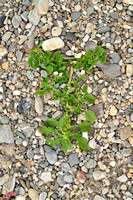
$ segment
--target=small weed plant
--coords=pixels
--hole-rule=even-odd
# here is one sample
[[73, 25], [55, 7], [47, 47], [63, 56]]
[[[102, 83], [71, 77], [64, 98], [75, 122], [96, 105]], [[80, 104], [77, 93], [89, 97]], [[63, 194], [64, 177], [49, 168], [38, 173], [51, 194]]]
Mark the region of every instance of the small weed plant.
[[[65, 59], [64, 56], [57, 51], [53, 53], [49, 51], [43, 51], [41, 47], [41, 42], [36, 49], [30, 52], [29, 63], [31, 67], [44, 69], [48, 75], [41, 84], [42, 89], [35, 92], [38, 95], [44, 95], [48, 93], [54, 93], [53, 98], [60, 101], [60, 105], [63, 107], [64, 113], [62, 117], [58, 120], [50, 118], [45, 121], [45, 125], [40, 125], [40, 131], [48, 137], [45, 142], [47, 145], [54, 146], [60, 144], [63, 151], [67, 151], [72, 149], [72, 143], [73, 139], [77, 139], [78, 145], [82, 150], [86, 152], [89, 150], [88, 141], [86, 138], [82, 137], [82, 132], [87, 132], [91, 130], [91, 124], [96, 120], [96, 116], [94, 112], [90, 110], [83, 110], [83, 104], [87, 102], [91, 104], [95, 104], [95, 98], [93, 95], [89, 95], [87, 91], [87, 87], [85, 84], [81, 89], [79, 86], [79, 82], [85, 79], [86, 75], [84, 74], [77, 79], [79, 80], [73, 80], [74, 69], [80, 69], [80, 68], [84, 69], [86, 73], [91, 73], [95, 64], [99, 61], [102, 63], [106, 63], [106, 58], [105, 56], [106, 52], [101, 46], [97, 46], [94, 51], [88, 50], [86, 54], [81, 56], [81, 58], [75, 59]], [[86, 120], [81, 122], [81, 124], [76, 124], [77, 119], [78, 115], [82, 112], [84, 112]], [[64, 84], [64, 86], [61, 90], [56, 88], [57, 83], [61, 89], [60, 85]]]

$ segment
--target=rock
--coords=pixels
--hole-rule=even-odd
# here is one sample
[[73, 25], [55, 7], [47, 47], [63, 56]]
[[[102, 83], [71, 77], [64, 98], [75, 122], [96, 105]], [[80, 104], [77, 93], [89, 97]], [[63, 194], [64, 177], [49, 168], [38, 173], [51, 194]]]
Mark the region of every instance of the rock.
[[113, 12], [112, 11], [111, 16], [113, 19], [118, 19], [119, 17], [119, 16], [118, 12]]
[[17, 52], [16, 50], [16, 57], [19, 62], [22, 60], [23, 54], [22, 52], [18, 50]]
[[65, 44], [64, 43], [62, 39], [58, 37], [54, 37], [56, 38], [52, 38], [47, 40], [43, 42], [42, 47], [44, 51], [48, 50], [53, 51], [54, 50], [63, 48]]
[[92, 24], [93, 23], [88, 23], [86, 27], [85, 33], [90, 34], [88, 33], [92, 33], [96, 28], [96, 25]]
[[31, 22], [34, 26], [38, 25], [38, 24], [40, 20], [40, 14], [39, 16], [35, 7], [34, 9], [30, 11], [28, 16], [29, 22]]
[[17, 90], [14, 90], [13, 93], [13, 95], [18, 96], [21, 94], [21, 91]]
[[120, 66], [116, 64], [109, 64], [107, 63], [103, 64], [99, 62], [95, 65], [99, 67], [100, 67], [104, 74], [110, 77], [110, 78], [114, 78], [121, 75], [120, 68]]
[[89, 147], [93, 149], [95, 149], [97, 146], [97, 142], [96, 144], [95, 138], [94, 138], [90, 140], [89, 143]]
[[73, 181], [71, 174], [67, 173], [64, 177], [64, 181], [68, 183], [72, 183]]
[[5, 174], [4, 176], [0, 177], [0, 186], [4, 185], [8, 180], [9, 178], [9, 174]]
[[101, 161], [100, 162], [99, 160], [98, 165], [101, 170], [106, 170], [106, 165]]
[[32, 134], [32, 130], [30, 126], [26, 124], [22, 124], [22, 130], [26, 138], [29, 138]]
[[58, 119], [62, 116], [62, 111], [58, 111], [56, 112], [55, 112], [53, 116], [52, 117], [52, 118], [57, 120]]
[[75, 12], [77, 11], [71, 13], [71, 17], [72, 21], [75, 21], [83, 14], [79, 11]]
[[49, 0], [34, 0], [37, 11], [40, 15], [44, 15], [48, 12], [49, 4]]
[[13, 134], [9, 125], [4, 125], [0, 127], [0, 143], [9, 143], [9, 144], [14, 142], [14, 139]]
[[30, 36], [28, 42], [27, 41], [28, 47], [29, 49], [33, 49], [34, 45], [34, 38], [37, 37], [38, 34], [37, 31], [34, 31]]
[[95, 113], [98, 119], [99, 118], [100, 118], [104, 116], [104, 112], [103, 105], [101, 102], [100, 104], [94, 105], [89, 107], [89, 110], [94, 111], [92, 112], [96, 112]]
[[0, 16], [0, 28], [5, 26], [4, 22], [6, 18], [6, 16], [4, 15], [2, 16]]
[[77, 154], [71, 154], [69, 157], [69, 164], [72, 166], [79, 164], [79, 160]]
[[9, 62], [6, 62], [2, 64], [2, 69], [4, 69], [5, 70], [9, 68]]
[[27, 22], [28, 20], [28, 11], [25, 11], [21, 14], [21, 18], [25, 21]]
[[115, 0], [109, 0], [110, 4], [110, 6], [114, 7], [116, 2]]
[[10, 160], [7, 160], [7, 157], [5, 156], [0, 155], [0, 168], [3, 169], [7, 170], [11, 165], [12, 164]]
[[26, 197], [21, 195], [17, 195], [15, 199], [16, 200], [25, 200]]
[[94, 200], [104, 200], [106, 199], [100, 196], [101, 195], [96, 195], [94, 198]]
[[67, 172], [70, 170], [70, 167], [68, 163], [62, 163], [62, 167], [61, 165], [62, 171]]
[[50, 172], [43, 172], [40, 177], [41, 180], [45, 182], [43, 183], [51, 182], [52, 181], [51, 174]]
[[39, 31], [42, 33], [45, 33], [47, 30], [47, 25], [42, 25], [44, 26], [40, 27]]
[[88, 41], [85, 46], [85, 50], [86, 52], [90, 49], [92, 51], [94, 51], [97, 46], [98, 45], [94, 42], [90, 41]]
[[129, 138], [131, 135], [132, 131], [131, 126], [126, 126], [128, 127], [120, 128], [120, 136], [121, 140], [125, 140]]
[[46, 71], [45, 70], [41, 70], [41, 76], [44, 78], [46, 78], [48, 75]]
[[122, 176], [118, 177], [118, 181], [120, 181], [122, 183], [127, 181], [128, 180], [126, 176], [127, 175], [122, 174], [124, 175], [120, 175]]
[[14, 190], [15, 184], [15, 175], [11, 177], [10, 177], [8, 181], [3, 185], [2, 194], [7, 194], [8, 192], [12, 192]]
[[0, 119], [2, 124], [8, 124], [9, 122], [9, 118], [6, 116], [2, 116], [1, 119]]
[[122, 149], [121, 152], [124, 157], [126, 157], [130, 156], [131, 152], [132, 154], [132, 149], [128, 148], [124, 148], [126, 149]]
[[39, 196], [37, 190], [31, 188], [28, 190], [28, 194], [31, 199], [32, 200], [39, 200]]
[[86, 163], [85, 167], [86, 165], [86, 168], [90, 169], [95, 168], [97, 164], [95, 160], [91, 159]]
[[52, 36], [56, 37], [61, 35], [62, 31], [62, 28], [57, 26], [56, 28], [56, 26], [52, 28]]
[[130, 117], [130, 120], [133, 121], [133, 112]]
[[95, 181], [98, 181], [104, 179], [106, 177], [106, 173], [101, 171], [94, 171], [93, 173], [93, 177]]
[[100, 34], [105, 33], [110, 31], [110, 28], [107, 26], [103, 27], [98, 28], [98, 33]]
[[120, 44], [121, 42], [121, 38], [118, 34], [118, 36], [116, 36], [114, 43], [116, 44]]
[[133, 76], [133, 65], [131, 64], [127, 64], [126, 69], [126, 75], [129, 77]]
[[23, 44], [27, 39], [27, 36], [23, 35], [20, 35], [19, 40], [20, 38], [19, 43], [19, 45]]
[[129, 4], [133, 5], [133, 0], [123, 0], [123, 3], [128, 4]]
[[38, 95], [35, 99], [35, 110], [38, 114], [42, 114], [43, 112], [43, 102], [41, 97], [39, 96]]
[[28, 114], [29, 111], [32, 103], [33, 102], [29, 100], [31, 99], [23, 98], [19, 101], [18, 110], [17, 108], [18, 113], [22, 114], [20, 113], [27, 114]]
[[114, 52], [112, 55], [112, 59], [114, 63], [118, 63], [120, 61], [120, 57], [118, 53]]
[[65, 36], [66, 39], [70, 41], [74, 41], [72, 40], [76, 41], [77, 40], [76, 36], [72, 33], [67, 33]]
[[2, 36], [2, 40], [5, 42], [7, 42], [11, 36], [12, 34], [12, 32], [8, 31]]
[[47, 196], [47, 193], [46, 192], [42, 192], [39, 197], [39, 200], [45, 200]]
[[0, 58], [4, 57], [8, 52], [6, 48], [1, 45], [0, 46]]
[[30, 149], [28, 149], [27, 152], [27, 156], [30, 160], [31, 159], [34, 157], [34, 152]]
[[51, 164], [52, 165], [56, 163], [57, 161], [57, 155], [55, 151], [53, 150], [50, 151], [45, 153], [45, 155], [50, 165]]
[[88, 7], [87, 10], [87, 15], [91, 15], [94, 11], [94, 8], [92, 7]]
[[77, 174], [77, 178], [81, 183], [85, 183], [86, 179], [86, 176], [84, 172], [83, 171], [79, 171]]
[[111, 108], [109, 113], [112, 117], [113, 116], [117, 115], [117, 110], [115, 106], [111, 106]]
[[57, 183], [60, 185], [58, 186], [62, 186], [61, 187], [65, 185], [65, 182], [62, 174], [60, 174], [57, 178]]
[[0, 144], [0, 149], [3, 153], [4, 151], [4, 155], [5, 153], [6, 155], [11, 157], [15, 155], [15, 145], [13, 144], [2, 144], [1, 146]]
[[18, 28], [20, 24], [20, 23], [22, 20], [20, 16], [16, 15], [12, 18], [12, 26], [13, 24], [14, 28]]

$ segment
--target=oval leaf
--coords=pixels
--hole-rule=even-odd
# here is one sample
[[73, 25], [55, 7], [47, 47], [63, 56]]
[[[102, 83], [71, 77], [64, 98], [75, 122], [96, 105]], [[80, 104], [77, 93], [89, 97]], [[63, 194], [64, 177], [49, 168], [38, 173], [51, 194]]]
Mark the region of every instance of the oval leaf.
[[79, 125], [80, 128], [82, 132], [86, 132], [91, 130], [91, 124], [88, 122], [85, 121]]
[[54, 140], [50, 138], [48, 138], [45, 142], [45, 144], [52, 146], [57, 146], [59, 142], [59, 139], [54, 139]]
[[93, 122], [96, 120], [96, 116], [94, 112], [90, 110], [86, 110], [85, 112], [85, 116], [88, 121]]
[[55, 120], [51, 118], [50, 118], [45, 121], [48, 125], [48, 126], [52, 127], [56, 127], [58, 122]]
[[85, 152], [87, 152], [89, 149], [89, 147], [87, 139], [83, 137], [79, 137], [81, 138], [78, 138], [78, 146]]
[[49, 136], [53, 134], [54, 130], [52, 128], [48, 128], [45, 126], [41, 126], [39, 130], [41, 132], [44, 134]]
[[58, 127], [62, 130], [64, 126], [66, 123], [66, 118], [65, 117], [61, 117], [58, 123]]

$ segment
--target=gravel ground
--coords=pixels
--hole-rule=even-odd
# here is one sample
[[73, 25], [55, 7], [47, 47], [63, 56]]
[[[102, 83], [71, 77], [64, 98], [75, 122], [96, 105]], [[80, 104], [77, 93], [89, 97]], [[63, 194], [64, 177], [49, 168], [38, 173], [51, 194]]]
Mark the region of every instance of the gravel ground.
[[[132, 151], [133, 141], [133, 48], [133, 0], [106, 0], [102, 1], [98, 0], [57, 0], [47, 1], [37, 0], [33, 3], [29, 0], [9, 0], [0, 0], [0, 192], [1, 196], [6, 193], [12, 191], [16, 192], [15, 200], [69, 200], [133, 200], [133, 155]], [[35, 91], [40, 88], [40, 83], [47, 74], [44, 70], [32, 69], [28, 64], [29, 53], [39, 42], [43, 40], [45, 50], [47, 43], [52, 51], [49, 39], [56, 43], [53, 49], [59, 49], [66, 57], [79, 57], [89, 49], [93, 50], [99, 44], [107, 50], [107, 64], [97, 64], [92, 72], [85, 81], [88, 87], [88, 93], [91, 93], [97, 98], [96, 105], [90, 107], [96, 114], [98, 120], [94, 123], [93, 130], [88, 134], [90, 149], [87, 153], [82, 152], [78, 147], [76, 143], [73, 146], [73, 150], [66, 153], [62, 152], [60, 146], [53, 148], [45, 145], [45, 136], [40, 133], [38, 128], [47, 118], [52, 117], [57, 119], [63, 114], [58, 101], [53, 100], [51, 94], [40, 97], [36, 96]], [[76, 71], [75, 79], [85, 72], [84, 70]], [[83, 118], [82, 112], [77, 119], [79, 123]]]

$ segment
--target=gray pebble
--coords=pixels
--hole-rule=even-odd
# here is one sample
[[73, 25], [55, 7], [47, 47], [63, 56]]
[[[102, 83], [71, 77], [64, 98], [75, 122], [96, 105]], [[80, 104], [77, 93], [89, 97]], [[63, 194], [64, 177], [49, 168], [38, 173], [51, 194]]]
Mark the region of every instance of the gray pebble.
[[65, 185], [65, 181], [64, 180], [63, 175], [60, 174], [57, 178], [57, 182], [61, 187]]
[[100, 34], [105, 33], [110, 31], [110, 28], [107, 26], [103, 27], [98, 28], [98, 33]]
[[13, 143], [14, 141], [13, 132], [12, 134], [11, 129], [9, 125], [5, 126], [6, 125], [0, 127], [0, 143]]
[[90, 169], [95, 168], [97, 164], [95, 160], [91, 159], [85, 164], [86, 168]]
[[64, 181], [68, 183], [72, 183], [73, 181], [71, 174], [66, 174], [64, 177]]
[[12, 23], [14, 27], [14, 28], [18, 28], [20, 24], [20, 23], [22, 20], [20, 16], [17, 15], [12, 18]]
[[21, 51], [17, 51], [16, 53], [16, 57], [19, 62], [22, 60], [23, 53]]
[[130, 117], [130, 120], [133, 121], [133, 112]]
[[91, 15], [94, 11], [94, 8], [92, 7], [88, 7], [87, 10], [87, 15]]
[[95, 113], [98, 119], [99, 118], [100, 118], [104, 116], [104, 112], [103, 105], [101, 102], [100, 104], [94, 105], [89, 107], [89, 110], [92, 110], [94, 113], [95, 111]]
[[45, 200], [47, 196], [47, 193], [46, 192], [42, 192], [39, 197], [39, 200]]
[[10, 123], [9, 122], [9, 118], [6, 116], [2, 116], [0, 120], [1, 120], [1, 123], [6, 124]]
[[12, 32], [8, 31], [2, 36], [2, 40], [5, 42], [7, 42], [11, 36], [12, 34]]
[[114, 52], [112, 55], [112, 59], [114, 63], [118, 63], [120, 61], [120, 57], [118, 53]]
[[81, 15], [82, 13], [79, 11], [74, 11], [76, 12], [72, 12], [71, 15], [72, 21], [76, 21]]
[[41, 76], [45, 78], [48, 76], [47, 72], [45, 70], [41, 70]]
[[29, 22], [31, 22], [34, 26], [38, 25], [38, 24], [40, 20], [40, 14], [39, 16], [36, 9], [32, 9], [34, 10], [31, 10], [28, 16], [29, 20]]
[[62, 115], [62, 111], [57, 111], [57, 113], [56, 111], [52, 117], [54, 119], [59, 119]]
[[71, 154], [69, 157], [69, 164], [72, 166], [79, 164], [79, 160], [77, 154]]
[[85, 51], [92, 50], [90, 51], [94, 51], [97, 45], [95, 42], [89, 41], [88, 41], [85, 46]]
[[96, 195], [94, 198], [94, 200], [104, 200], [106, 199], [100, 196], [101, 195]]
[[28, 149], [27, 152], [27, 157], [31, 159], [34, 157], [34, 152], [32, 150]]
[[118, 12], [113, 12], [112, 11], [111, 16], [113, 19], [118, 19], [119, 15], [118, 16]]
[[53, 150], [52, 150], [48, 152], [45, 152], [46, 159], [48, 160], [49, 164], [53, 165], [54, 164], [57, 162], [57, 153]]
[[76, 36], [72, 33], [67, 33], [65, 36], [66, 39], [70, 41], [77, 40]]
[[70, 167], [68, 163], [62, 163], [62, 169], [64, 172], [68, 172], [70, 169]]
[[21, 15], [22, 19], [27, 22], [28, 20], [28, 14], [29, 12], [28, 11], [24, 11]]

